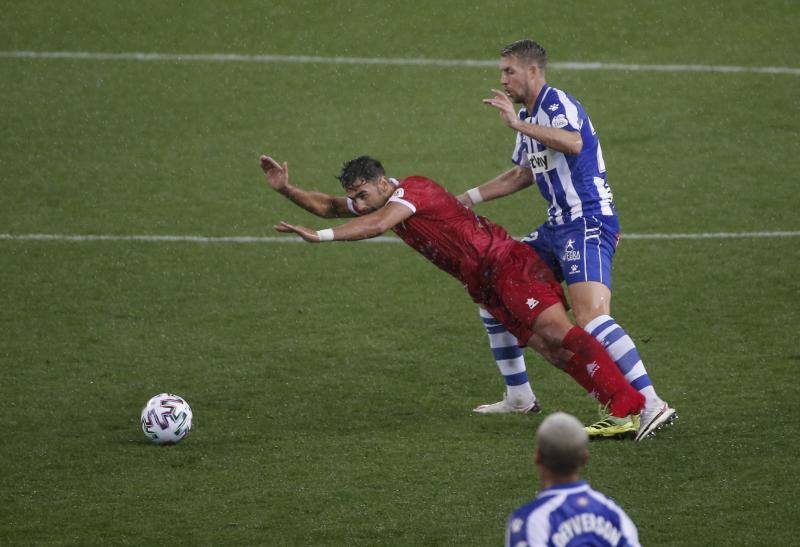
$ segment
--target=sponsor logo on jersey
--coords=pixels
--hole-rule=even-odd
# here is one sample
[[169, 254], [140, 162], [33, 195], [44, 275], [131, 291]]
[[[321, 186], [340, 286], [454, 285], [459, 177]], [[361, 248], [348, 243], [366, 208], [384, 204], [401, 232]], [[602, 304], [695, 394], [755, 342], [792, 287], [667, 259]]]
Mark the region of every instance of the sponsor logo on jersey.
[[599, 367], [599, 365], [595, 362], [589, 363], [591, 364], [586, 365], [586, 370], [589, 376], [592, 377], [594, 376]]
[[562, 128], [568, 125], [569, 122], [564, 114], [559, 114], [553, 118], [551, 122], [552, 127], [558, 128]]
[[526, 302], [526, 303], [529, 308], [530, 309], [534, 309], [539, 303], [539, 301], [533, 298], [529, 298]]
[[552, 113], [560, 108], [560, 104], [559, 103], [555, 103], [551, 105], [548, 108]]
[[518, 533], [522, 528], [524, 523], [522, 519], [520, 518], [516, 518], [512, 520], [511, 525], [511, 529], [513, 533]]
[[534, 174], [538, 174], [543, 173], [553, 168], [553, 163], [549, 153], [545, 150], [540, 152], [532, 152], [527, 154], [528, 159], [532, 170]]
[[400, 198], [402, 198], [404, 195], [404, 190], [403, 188], [399, 188], [393, 193], [393, 197]]
[[577, 274], [581, 273], [579, 268], [578, 266], [573, 264], [570, 269], [569, 275]]

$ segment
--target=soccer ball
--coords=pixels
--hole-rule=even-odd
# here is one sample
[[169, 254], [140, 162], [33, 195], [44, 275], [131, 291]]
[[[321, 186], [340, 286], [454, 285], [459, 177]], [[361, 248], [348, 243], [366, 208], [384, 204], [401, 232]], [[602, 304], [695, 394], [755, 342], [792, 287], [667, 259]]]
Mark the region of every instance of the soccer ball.
[[141, 428], [145, 435], [153, 442], [157, 444], [174, 444], [186, 437], [191, 429], [193, 415], [192, 410], [188, 403], [181, 397], [170, 393], [162, 393], [151, 398], [141, 412]]

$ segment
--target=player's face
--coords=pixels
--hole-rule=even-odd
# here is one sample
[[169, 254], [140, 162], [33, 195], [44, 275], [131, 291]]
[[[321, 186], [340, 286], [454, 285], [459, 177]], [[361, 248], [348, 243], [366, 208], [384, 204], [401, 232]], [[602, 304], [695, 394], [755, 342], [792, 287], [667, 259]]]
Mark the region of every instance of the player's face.
[[514, 103], [523, 104], [530, 103], [533, 86], [532, 82], [533, 74], [532, 70], [535, 70], [535, 66], [524, 63], [514, 56], [505, 56], [501, 57], [500, 64], [501, 75], [500, 82], [504, 90]]
[[357, 210], [364, 213], [370, 213], [384, 206], [391, 195], [391, 192], [387, 192], [388, 181], [383, 176], [372, 181], [364, 181], [347, 191], [348, 196], [352, 199]]

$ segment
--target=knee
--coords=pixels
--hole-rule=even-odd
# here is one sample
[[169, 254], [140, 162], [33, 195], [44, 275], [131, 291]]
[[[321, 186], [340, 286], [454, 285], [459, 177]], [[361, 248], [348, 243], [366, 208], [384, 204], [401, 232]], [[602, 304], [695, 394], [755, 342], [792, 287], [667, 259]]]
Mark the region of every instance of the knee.
[[611, 295], [610, 291], [606, 286], [596, 282], [590, 282], [586, 283], [578, 283], [570, 286], [570, 295], [576, 323], [582, 328], [584, 327], [594, 319], [602, 315], [608, 315], [610, 312], [610, 305]]
[[590, 308], [584, 309], [576, 308], [574, 309], [575, 321], [579, 327], [584, 328], [588, 324], [594, 319], [599, 316], [605, 314], [602, 310], [598, 308]]
[[605, 315], [609, 315], [609, 308], [606, 302], [601, 302], [596, 305], [575, 305], [573, 311], [576, 323], [579, 327], [584, 328], [592, 321], [598, 317]]
[[537, 322], [536, 327], [536, 332], [551, 350], [556, 351], [561, 347], [561, 341], [573, 326], [565, 314], [562, 316], [557, 316], [549, 317], [544, 320]]

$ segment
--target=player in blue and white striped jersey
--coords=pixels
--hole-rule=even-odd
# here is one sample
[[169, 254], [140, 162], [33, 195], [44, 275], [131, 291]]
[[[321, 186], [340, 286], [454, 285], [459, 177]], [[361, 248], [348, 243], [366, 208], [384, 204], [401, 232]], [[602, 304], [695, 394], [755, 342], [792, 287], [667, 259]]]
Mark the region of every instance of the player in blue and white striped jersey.
[[576, 418], [561, 411], [546, 417], [537, 431], [535, 460], [538, 468], [541, 490], [535, 499], [514, 511], [508, 519], [506, 531], [506, 547], [516, 547], [615, 546], [639, 546], [638, 529], [629, 517], [614, 501], [592, 488], [584, 481], [580, 480], [581, 469], [588, 460], [588, 437], [581, 424]]
[[[498, 110], [503, 121], [516, 132], [516, 142], [512, 158], [514, 168], [458, 197], [467, 206], [512, 194], [535, 183], [549, 205], [547, 220], [523, 240], [548, 262], [559, 277], [566, 282], [577, 323], [603, 343], [629, 383], [645, 396], [646, 406], [641, 415], [620, 420], [607, 416], [587, 428], [590, 436], [607, 437], [632, 435], [639, 441], [676, 418], [674, 410], [657, 395], [632, 339], [610, 315], [612, 261], [620, 231], [611, 190], [606, 180], [606, 169], [597, 133], [582, 105], [570, 95], [545, 82], [546, 51], [533, 40], [519, 40], [503, 49], [500, 62], [502, 91], [493, 90], [493, 97], [483, 101]], [[537, 403], [530, 385], [521, 350], [514, 350], [515, 341], [484, 309], [480, 315], [489, 333], [491, 350], [506, 381], [507, 391], [502, 402], [476, 407], [475, 412], [521, 412]], [[513, 103], [523, 104], [517, 113]]]

